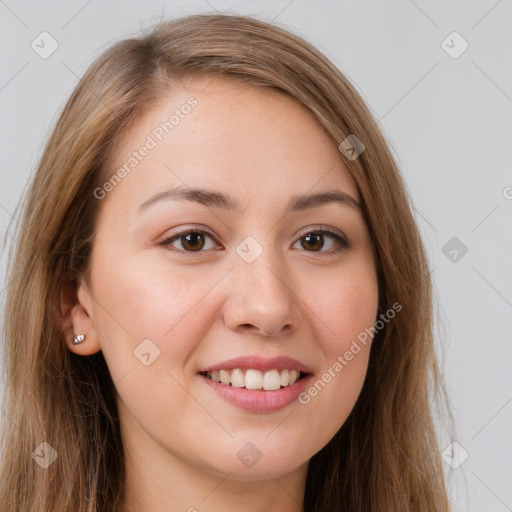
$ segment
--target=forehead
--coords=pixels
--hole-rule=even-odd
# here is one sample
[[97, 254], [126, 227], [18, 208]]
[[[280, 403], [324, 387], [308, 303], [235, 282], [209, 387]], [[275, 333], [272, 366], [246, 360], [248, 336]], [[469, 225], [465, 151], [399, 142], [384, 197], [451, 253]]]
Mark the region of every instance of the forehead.
[[242, 203], [253, 195], [286, 197], [336, 186], [358, 199], [357, 189], [334, 143], [328, 136], [318, 120], [300, 104], [278, 92], [229, 80], [209, 78], [192, 80], [169, 91], [168, 95], [150, 108], [127, 130], [118, 137], [113, 159], [107, 171], [111, 174], [123, 167], [129, 171], [121, 184], [124, 189], [138, 195], [144, 195], [173, 185], [206, 187], [221, 190], [240, 199]]

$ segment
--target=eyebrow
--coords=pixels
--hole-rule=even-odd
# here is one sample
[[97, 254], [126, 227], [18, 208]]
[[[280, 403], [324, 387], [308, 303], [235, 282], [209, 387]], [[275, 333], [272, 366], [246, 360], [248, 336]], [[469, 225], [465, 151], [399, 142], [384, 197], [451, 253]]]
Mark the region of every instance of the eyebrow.
[[[212, 190], [201, 188], [194, 188], [177, 186], [160, 192], [151, 197], [139, 206], [139, 213], [141, 213], [155, 203], [164, 200], [192, 201], [210, 207], [216, 207], [240, 213], [242, 209], [238, 200], [226, 194]], [[298, 195], [293, 195], [284, 210], [284, 215], [293, 212], [302, 211], [330, 203], [335, 203], [352, 208], [361, 212], [361, 207], [358, 201], [348, 194], [342, 191], [334, 189], [312, 194]]]

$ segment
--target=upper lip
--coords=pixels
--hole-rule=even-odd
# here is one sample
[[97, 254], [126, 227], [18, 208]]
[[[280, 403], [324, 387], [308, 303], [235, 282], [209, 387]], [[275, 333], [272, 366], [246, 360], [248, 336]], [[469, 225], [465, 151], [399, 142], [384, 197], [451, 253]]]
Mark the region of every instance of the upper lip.
[[311, 373], [311, 369], [300, 361], [286, 356], [281, 356], [269, 358], [265, 358], [257, 355], [250, 355], [248, 356], [243, 356], [231, 359], [200, 369], [197, 373], [223, 370], [221, 369], [228, 370], [239, 368], [240, 369], [257, 369], [263, 371], [275, 369], [281, 369], [298, 370], [304, 373]]

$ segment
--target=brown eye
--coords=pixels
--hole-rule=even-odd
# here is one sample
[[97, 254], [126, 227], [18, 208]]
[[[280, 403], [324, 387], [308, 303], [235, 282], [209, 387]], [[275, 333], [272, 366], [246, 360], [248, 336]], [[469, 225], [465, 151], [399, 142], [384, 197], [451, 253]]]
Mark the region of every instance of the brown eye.
[[200, 233], [191, 233], [181, 237], [182, 239], [182, 245], [186, 250], [199, 251], [204, 247], [205, 243], [204, 237], [205, 238], [204, 234]]
[[[328, 255], [336, 253], [342, 250], [351, 248], [351, 244], [345, 238], [334, 232], [329, 230], [319, 230], [315, 231], [311, 231], [302, 236], [299, 240], [302, 248], [306, 249], [306, 252], [317, 252], [323, 254], [328, 254]], [[324, 250], [325, 243], [324, 238], [331, 238], [334, 242], [331, 246]]]
[[203, 249], [206, 245], [206, 241], [209, 237], [213, 241], [213, 237], [207, 232], [200, 230], [189, 230], [178, 233], [170, 237], [159, 243], [162, 246], [172, 246], [176, 241], [180, 242], [181, 247], [180, 251], [185, 252], [204, 252]]
[[[346, 239], [335, 232], [323, 229], [319, 230], [311, 231], [303, 235], [298, 241], [306, 252], [318, 253], [324, 255], [331, 255], [343, 250], [351, 248], [351, 244]], [[178, 252], [189, 253], [199, 253], [204, 252], [208, 249], [219, 247], [214, 238], [207, 232], [203, 230], [189, 230], [177, 233], [159, 243], [160, 246], [167, 246]], [[327, 249], [323, 250], [326, 245], [325, 240], [330, 238], [333, 242], [327, 244]], [[213, 242], [211, 246], [206, 248], [208, 239]], [[174, 245], [178, 241], [181, 248]]]
[[301, 245], [305, 248], [311, 248], [315, 251], [322, 249], [322, 248], [324, 244], [323, 239], [323, 235], [321, 234], [309, 234], [305, 236], [300, 239], [306, 242], [302, 242]]

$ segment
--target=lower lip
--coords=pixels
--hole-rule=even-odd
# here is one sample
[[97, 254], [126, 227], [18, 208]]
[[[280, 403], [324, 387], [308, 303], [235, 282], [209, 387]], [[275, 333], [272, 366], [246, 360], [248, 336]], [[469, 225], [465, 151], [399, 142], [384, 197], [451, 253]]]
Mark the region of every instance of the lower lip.
[[254, 412], [263, 413], [276, 411], [285, 407], [295, 401], [300, 393], [304, 391], [313, 375], [309, 374], [304, 377], [293, 384], [273, 391], [257, 390], [249, 390], [245, 388], [240, 388], [216, 382], [202, 375], [199, 375], [205, 382], [209, 386], [220, 396], [227, 401], [242, 409]]

